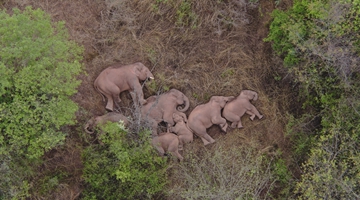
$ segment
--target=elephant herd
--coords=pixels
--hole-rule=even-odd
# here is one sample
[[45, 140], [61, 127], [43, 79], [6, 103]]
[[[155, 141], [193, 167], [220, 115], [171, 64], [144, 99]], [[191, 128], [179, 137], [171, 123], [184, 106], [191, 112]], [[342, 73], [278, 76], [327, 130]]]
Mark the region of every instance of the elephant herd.
[[[207, 103], [196, 106], [187, 117], [185, 113], [190, 106], [189, 99], [180, 91], [176, 89], [172, 89], [160, 95], [154, 95], [144, 99], [141, 82], [147, 79], [154, 79], [154, 76], [146, 66], [139, 62], [136, 63], [127, 65], [113, 65], [103, 70], [96, 79], [94, 83], [94, 87], [101, 95], [106, 104], [106, 110], [111, 111], [104, 115], [91, 118], [85, 125], [85, 131], [88, 133], [93, 133], [95, 129], [96, 125], [105, 123], [109, 121], [114, 122], [123, 121], [126, 127], [132, 122], [117, 110], [121, 101], [119, 96], [121, 92], [126, 91], [130, 92], [133, 102], [139, 106], [141, 111], [140, 116], [142, 122], [150, 125], [152, 132], [152, 144], [158, 150], [159, 155], [163, 156], [168, 152], [175, 156], [180, 160], [184, 160], [178, 150], [182, 150], [184, 144], [192, 142], [194, 133], [203, 140], [204, 146], [216, 142], [207, 132], [207, 128], [217, 124], [226, 133], [228, 125], [227, 121], [231, 122], [231, 128], [242, 128], [241, 118], [245, 113], [249, 115], [252, 121], [257, 116], [259, 119], [264, 118], [250, 101], [258, 99], [258, 95], [255, 91], [247, 90], [243, 90], [237, 97], [231, 96], [212, 96]], [[158, 123], [165, 122], [167, 126], [167, 131], [163, 133], [158, 133]]]

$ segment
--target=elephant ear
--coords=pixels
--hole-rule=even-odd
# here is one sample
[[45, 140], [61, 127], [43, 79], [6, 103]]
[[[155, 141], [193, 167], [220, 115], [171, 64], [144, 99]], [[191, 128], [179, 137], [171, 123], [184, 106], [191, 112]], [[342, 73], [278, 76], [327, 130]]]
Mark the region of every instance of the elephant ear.
[[141, 75], [142, 67], [138, 65], [135, 65], [134, 70], [135, 75], [138, 77], [142, 76]]

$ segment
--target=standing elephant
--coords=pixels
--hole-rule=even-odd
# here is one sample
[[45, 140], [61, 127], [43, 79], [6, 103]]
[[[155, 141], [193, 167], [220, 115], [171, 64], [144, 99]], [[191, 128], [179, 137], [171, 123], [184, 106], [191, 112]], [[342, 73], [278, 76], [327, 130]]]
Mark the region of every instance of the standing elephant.
[[170, 133], [163, 133], [158, 136], [154, 136], [152, 139], [152, 144], [158, 151], [160, 156], [164, 156], [165, 154], [165, 153], [169, 152], [174, 156], [176, 156], [181, 162], [183, 159], [183, 158], [179, 152], [178, 150], [179, 144], [179, 139], [177, 135]]
[[221, 96], [213, 96], [208, 103], [200, 105], [194, 108], [194, 109], [190, 114], [188, 120], [188, 126], [194, 133], [200, 137], [205, 145], [216, 142], [209, 134], [208, 136], [206, 129], [210, 127], [214, 124], [218, 124], [225, 133], [228, 125], [225, 120], [221, 115], [221, 110], [225, 105], [228, 102], [236, 98], [232, 96], [227, 97]]
[[123, 121], [124, 125], [127, 126], [131, 123], [130, 122], [129, 119], [120, 113], [116, 112], [110, 112], [101, 116], [92, 117], [92, 118], [88, 120], [88, 121], [84, 127], [85, 131], [90, 134], [94, 133], [95, 131], [96, 126], [100, 124], [101, 125], [105, 124], [107, 122], [116, 122]]
[[188, 127], [186, 123], [187, 123], [187, 119], [180, 115], [176, 113], [174, 113], [173, 116], [174, 121], [176, 124], [175, 126], [171, 127], [170, 127], [169, 131], [177, 134], [179, 138], [180, 143], [179, 144], [179, 150], [182, 150], [183, 148], [183, 144], [192, 142], [193, 140], [193, 133]]
[[146, 80], [147, 78], [154, 79], [154, 76], [146, 66], [139, 62], [136, 63], [122, 66], [118, 64], [109, 67], [102, 71], [96, 79], [94, 83], [94, 86], [97, 91], [101, 93], [104, 102], [106, 96], [107, 100], [106, 109], [110, 111], [114, 111], [114, 103], [117, 108], [119, 108], [118, 102], [122, 102], [121, 101], [119, 96], [121, 92], [129, 90], [132, 97], [134, 103], [138, 103], [142, 104], [146, 103], [143, 96], [142, 85], [141, 87], [140, 81]]
[[142, 106], [141, 110], [142, 118], [149, 123], [152, 128], [153, 135], [157, 135], [157, 128], [159, 123], [163, 121], [167, 123], [167, 130], [174, 125], [173, 114], [174, 112], [186, 119], [185, 111], [187, 111], [190, 105], [189, 99], [180, 91], [176, 89], [172, 89], [167, 92], [157, 96], [152, 96], [147, 99], [147, 103]]
[[241, 117], [246, 113], [250, 115], [250, 119], [253, 121], [256, 115], [260, 120], [264, 117], [259, 112], [254, 105], [249, 102], [252, 100], [257, 100], [258, 96], [257, 92], [249, 90], [243, 90], [238, 97], [234, 100], [226, 104], [223, 110], [222, 114], [228, 121], [232, 122], [231, 127], [234, 128], [242, 128], [243, 126], [241, 122]]

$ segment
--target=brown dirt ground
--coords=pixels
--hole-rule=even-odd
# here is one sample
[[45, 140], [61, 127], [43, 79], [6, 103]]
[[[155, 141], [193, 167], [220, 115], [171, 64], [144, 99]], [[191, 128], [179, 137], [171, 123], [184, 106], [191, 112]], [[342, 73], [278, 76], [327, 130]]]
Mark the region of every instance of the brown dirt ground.
[[[296, 105], [295, 98], [291, 96], [290, 79], [282, 68], [281, 61], [273, 55], [270, 44], [261, 41], [267, 36], [269, 23], [271, 19], [270, 14], [276, 6], [274, 1], [260, 0], [258, 4], [251, 4], [241, 5], [240, 1], [227, 0], [222, 3], [211, 3], [207, 1], [199, 0], [192, 4], [192, 9], [196, 11], [198, 17], [197, 21], [188, 16], [187, 20], [188, 24], [196, 24], [197, 28], [188, 28], [189, 26], [174, 25], [177, 18], [176, 11], [179, 7], [179, 0], [169, 1], [174, 2], [171, 6], [161, 3], [157, 5], [157, 10], [153, 10], [154, 1], [148, 0], [119, 1], [101, 0], [75, 0], [71, 1], [61, 0], [48, 0], [44, 1], [26, 0], [7, 0], [2, 3], [4, 8], [9, 10], [13, 7], [23, 8], [28, 5], [44, 10], [51, 15], [54, 21], [62, 20], [66, 22], [71, 38], [84, 47], [84, 66], [86, 73], [78, 77], [83, 81], [78, 91], [73, 98], [81, 107], [77, 114], [79, 125], [69, 129], [73, 134], [69, 136], [66, 149], [54, 150], [47, 155], [49, 159], [47, 168], [62, 167], [71, 174], [67, 184], [62, 190], [64, 199], [76, 199], [81, 191], [81, 172], [80, 151], [77, 147], [81, 141], [77, 135], [81, 134], [83, 125], [92, 115], [101, 115], [106, 112], [101, 97], [93, 88], [93, 83], [98, 74], [107, 66], [119, 62], [125, 64], [133, 63], [138, 61], [142, 62], [151, 69], [156, 79], [153, 83], [147, 82], [144, 87], [145, 98], [170, 88], [179, 89], [189, 97], [191, 104], [188, 115], [195, 106], [206, 102], [212, 95], [237, 96], [242, 89], [251, 89], [259, 92], [259, 100], [254, 104], [265, 117], [264, 119], [251, 121], [245, 116], [242, 121], [245, 128], [240, 130], [230, 130], [227, 134], [223, 134], [218, 127], [211, 127], [208, 132], [217, 141], [217, 145], [229, 146], [234, 145], [249, 145], [259, 150], [274, 153], [277, 149], [281, 149], [284, 157], [288, 157], [289, 142], [284, 136], [287, 112], [292, 112], [292, 106]], [[122, 112], [130, 115], [132, 110], [131, 99], [129, 93], [122, 93]], [[201, 140], [195, 137], [194, 141], [191, 145], [195, 152], [202, 149]], [[290, 0], [283, 0], [277, 8], [284, 9], [290, 5]], [[284, 77], [279, 81], [275, 81], [275, 76]], [[72, 195], [66, 197], [65, 193]]]

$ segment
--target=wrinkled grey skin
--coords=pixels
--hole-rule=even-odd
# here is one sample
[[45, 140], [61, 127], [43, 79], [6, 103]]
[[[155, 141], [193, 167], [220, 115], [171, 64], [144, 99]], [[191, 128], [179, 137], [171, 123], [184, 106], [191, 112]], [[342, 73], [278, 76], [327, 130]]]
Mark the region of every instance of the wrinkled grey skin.
[[129, 119], [120, 113], [116, 112], [110, 112], [101, 116], [92, 117], [92, 118], [88, 120], [88, 121], [84, 127], [85, 131], [90, 134], [94, 133], [95, 131], [96, 126], [99, 125], [105, 124], [107, 122], [119, 122], [120, 120], [123, 121], [124, 125], [127, 126], [131, 123], [130, 122]]
[[191, 143], [193, 140], [193, 133], [189, 128], [187, 125], [187, 119], [182, 116], [181, 116], [174, 112], [173, 117], [175, 124], [176, 122], [175, 126], [171, 127], [170, 127], [169, 131], [177, 134], [179, 138], [180, 143], [179, 144], [179, 150], [182, 150], [183, 148], [183, 144], [187, 143]]
[[141, 105], [147, 102], [144, 100], [142, 87], [140, 81], [146, 80], [147, 78], [154, 79], [154, 76], [146, 66], [139, 62], [136, 63], [122, 66], [118, 64], [109, 67], [103, 70], [96, 79], [94, 83], [94, 86], [97, 91], [101, 93], [104, 102], [106, 96], [107, 100], [106, 109], [110, 111], [114, 111], [114, 103], [117, 109], [118, 108], [121, 101], [119, 96], [121, 92], [129, 90], [134, 103], [138, 103]]
[[264, 118], [263, 117], [256, 108], [250, 101], [252, 100], [256, 101], [258, 99], [258, 95], [255, 91], [247, 90], [243, 90], [238, 97], [234, 100], [226, 104], [222, 112], [223, 117], [227, 119], [228, 121], [232, 122], [231, 127], [234, 128], [243, 128], [243, 126], [241, 122], [241, 118], [245, 113], [249, 115], [250, 115], [250, 119], [253, 120], [256, 116], [260, 119]]
[[152, 138], [152, 144], [158, 151], [160, 156], [164, 156], [165, 154], [165, 153], [169, 152], [174, 156], [176, 156], [181, 162], [183, 159], [183, 158], [179, 152], [178, 150], [179, 144], [179, 140], [178, 136], [172, 133], [161, 133], [161, 134]]
[[189, 99], [180, 91], [176, 89], [172, 89], [167, 92], [157, 96], [152, 96], [147, 99], [147, 103], [142, 106], [141, 111], [142, 118], [149, 123], [152, 128], [153, 135], [157, 135], [157, 127], [159, 123], [163, 121], [167, 123], [167, 130], [174, 125], [173, 114], [176, 113], [186, 119], [185, 111], [187, 111], [190, 105]]
[[227, 126], [226, 120], [221, 115], [221, 110], [225, 105], [228, 102], [236, 98], [232, 96], [227, 97], [221, 96], [214, 96], [210, 98], [208, 103], [203, 104], [196, 107], [194, 109], [190, 114], [188, 118], [188, 126], [194, 133], [200, 137], [205, 145], [207, 145], [215, 142], [215, 140], [205, 131], [213, 125], [219, 125], [224, 132], [226, 132]]

